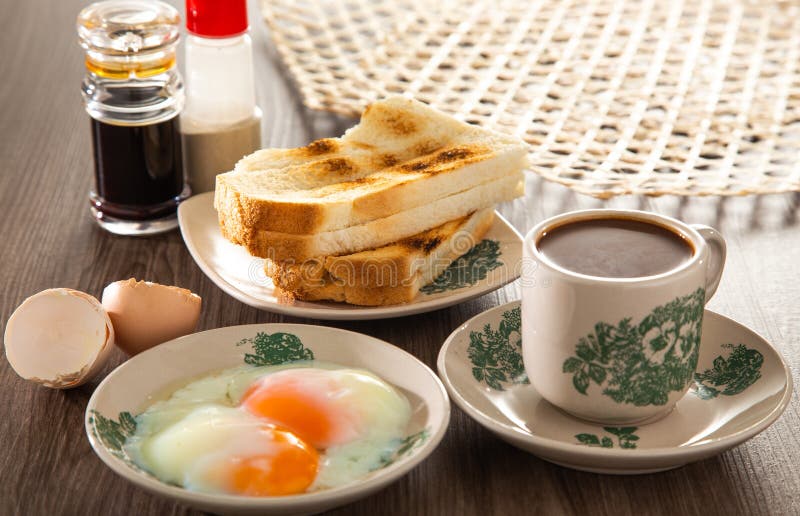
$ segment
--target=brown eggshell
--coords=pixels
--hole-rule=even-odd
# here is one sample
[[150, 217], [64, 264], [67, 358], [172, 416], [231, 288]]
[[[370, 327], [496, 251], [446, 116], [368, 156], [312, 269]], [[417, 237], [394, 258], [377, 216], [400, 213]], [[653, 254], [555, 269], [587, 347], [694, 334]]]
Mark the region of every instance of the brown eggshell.
[[193, 332], [199, 319], [201, 307], [201, 298], [187, 289], [131, 279], [110, 283], [103, 291], [102, 303], [108, 313], [114, 327], [117, 346], [130, 355], [134, 355], [161, 343]]
[[97, 299], [85, 293], [67, 288], [55, 288], [40, 292], [26, 299], [13, 313], [7, 323], [4, 335], [4, 342], [7, 359], [11, 366], [21, 377], [51, 388], [64, 389], [82, 385], [97, 375], [104, 367], [114, 343], [114, 329], [107, 313]]

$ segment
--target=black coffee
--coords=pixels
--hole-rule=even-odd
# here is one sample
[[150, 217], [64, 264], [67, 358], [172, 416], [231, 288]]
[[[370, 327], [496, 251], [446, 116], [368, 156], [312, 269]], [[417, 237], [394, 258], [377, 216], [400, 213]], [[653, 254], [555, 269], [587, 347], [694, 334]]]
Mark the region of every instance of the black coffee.
[[537, 246], [543, 255], [553, 262], [571, 271], [597, 277], [627, 278], [651, 276], [672, 270], [691, 259], [694, 252], [690, 242], [680, 235], [659, 225], [625, 218], [600, 218], [570, 222], [547, 231], [538, 239]]

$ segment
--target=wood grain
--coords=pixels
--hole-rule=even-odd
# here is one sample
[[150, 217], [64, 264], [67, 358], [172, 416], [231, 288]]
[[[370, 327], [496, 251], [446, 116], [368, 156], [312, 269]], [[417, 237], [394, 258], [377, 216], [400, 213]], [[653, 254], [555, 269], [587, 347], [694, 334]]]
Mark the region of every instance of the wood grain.
[[[42, 289], [59, 286], [76, 288], [99, 296], [106, 283], [131, 276], [190, 288], [204, 298], [201, 329], [260, 322], [300, 322], [330, 325], [362, 332], [388, 341], [413, 353], [432, 368], [441, 343], [455, 327], [482, 311], [520, 296], [514, 285], [472, 301], [441, 311], [393, 320], [335, 323], [286, 317], [256, 310], [228, 297], [207, 279], [192, 261], [178, 233], [140, 239], [110, 236], [95, 226], [89, 215], [87, 194], [92, 178], [89, 126], [78, 91], [84, 68], [74, 29], [75, 15], [85, 3], [76, 0], [15, 2], [3, 0], [0, 36], [4, 80], [0, 82], [0, 207], [1, 263], [0, 320], [4, 325], [14, 308], [26, 297]], [[406, 477], [374, 496], [333, 512], [339, 514], [800, 514], [800, 415], [795, 399], [781, 419], [762, 434], [731, 452], [669, 472], [635, 477], [618, 477], [578, 472], [552, 465], [499, 441], [454, 407], [450, 429], [438, 451]], [[541, 219], [567, 210], [600, 206], [641, 208], [718, 227], [729, 240], [729, 258], [723, 280], [710, 308], [741, 321], [769, 339], [789, 361], [797, 385], [800, 366], [800, 231], [798, 225], [798, 194], [730, 199], [643, 198], [629, 197], [601, 202], [529, 176], [527, 197], [501, 207], [503, 212], [522, 233]], [[116, 476], [91, 452], [82, 424], [85, 406], [98, 381], [68, 392], [54, 391], [24, 382], [0, 358], [0, 514], [38, 515], [149, 514], [195, 514], [191, 509], [148, 494]], [[265, 143], [271, 146], [297, 146], [317, 137], [340, 134], [354, 122], [307, 111], [300, 105], [260, 22], [253, 26], [260, 100], [264, 113]], [[106, 373], [125, 359], [118, 351], [108, 365]]]

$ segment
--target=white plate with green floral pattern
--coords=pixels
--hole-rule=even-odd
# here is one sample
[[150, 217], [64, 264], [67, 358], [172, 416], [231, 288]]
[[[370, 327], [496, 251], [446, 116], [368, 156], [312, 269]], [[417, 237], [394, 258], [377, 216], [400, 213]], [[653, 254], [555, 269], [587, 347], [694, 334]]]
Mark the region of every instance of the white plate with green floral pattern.
[[706, 310], [697, 373], [691, 389], [667, 416], [646, 425], [617, 427], [587, 422], [566, 414], [544, 400], [527, 380], [521, 355], [520, 302], [513, 302], [479, 314], [454, 331], [443, 345], [438, 358], [438, 372], [455, 403], [477, 422], [508, 442], [553, 463], [586, 471], [617, 474], [637, 474], [667, 470], [714, 455], [740, 444], [764, 430], [780, 416], [788, 404], [792, 393], [792, 382], [789, 370], [779, 353], [764, 339], [749, 329], [719, 314]]
[[264, 272], [264, 260], [250, 255], [245, 249], [226, 240], [219, 230], [217, 214], [213, 206], [213, 192], [194, 196], [181, 204], [178, 211], [179, 224], [187, 248], [200, 269], [221, 289], [241, 302], [260, 309], [296, 316], [330, 320], [362, 320], [398, 317], [432, 311], [454, 305], [498, 289], [519, 277], [522, 254], [522, 236], [497, 212], [494, 222], [482, 241], [457, 260], [431, 284], [424, 287], [414, 300], [404, 304], [375, 307], [366, 307], [330, 302], [309, 302], [285, 299], [277, 293], [271, 280]]
[[[284, 514], [315, 513], [348, 503], [371, 494], [403, 476], [427, 457], [439, 444], [447, 429], [450, 407], [447, 393], [436, 374], [410, 354], [388, 343], [362, 334], [338, 329], [303, 324], [262, 324], [227, 327], [194, 334], [170, 341], [135, 356], [116, 369], [97, 387], [88, 404], [85, 417], [85, 428], [92, 447], [101, 460], [119, 475], [149, 491], [207, 511], [228, 514]], [[380, 466], [358, 480], [342, 486], [298, 495], [274, 497], [254, 497], [196, 492], [163, 482], [141, 468], [128, 456], [124, 444], [137, 427], [137, 416], [166, 391], [171, 392], [204, 375], [227, 368], [244, 365], [272, 365], [312, 359], [370, 371], [399, 390], [409, 400], [412, 410], [406, 433], [390, 456], [382, 457]]]

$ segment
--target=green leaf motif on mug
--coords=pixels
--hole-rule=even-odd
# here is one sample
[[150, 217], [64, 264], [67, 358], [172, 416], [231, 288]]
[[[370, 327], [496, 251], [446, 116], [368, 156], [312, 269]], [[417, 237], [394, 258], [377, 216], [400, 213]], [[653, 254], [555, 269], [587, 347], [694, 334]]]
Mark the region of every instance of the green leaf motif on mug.
[[724, 344], [720, 347], [731, 350], [727, 358], [720, 356], [714, 359], [712, 368], [693, 375], [696, 386], [695, 394], [700, 398], [706, 400], [715, 398], [720, 395], [731, 396], [742, 392], [761, 378], [761, 369], [764, 359], [762, 354], [757, 350], [748, 348], [742, 344]]
[[694, 293], [677, 298], [662, 306], [657, 307], [637, 324], [632, 323], [631, 318], [624, 318], [615, 325], [603, 322], [595, 324], [594, 332], [580, 338], [575, 349], [575, 356], [566, 358], [561, 369], [566, 374], [572, 374], [573, 387], [580, 393], [587, 395], [592, 383], [602, 387], [602, 393], [618, 403], [628, 403], [636, 406], [665, 405], [671, 392], [682, 391], [693, 377], [697, 365], [705, 298], [705, 290], [699, 287]]
[[[634, 434], [638, 427], [604, 427], [603, 429], [617, 438], [619, 448], [626, 449], [633, 449], [637, 448], [636, 442], [640, 437]], [[580, 444], [605, 448], [614, 448], [613, 440], [606, 435], [601, 437], [595, 434], [585, 433], [581, 433], [574, 436]]]
[[501, 266], [500, 255], [500, 243], [494, 240], [484, 239], [453, 262], [431, 283], [421, 288], [421, 293], [429, 295], [471, 286], [486, 278], [489, 272]]
[[472, 364], [472, 373], [477, 382], [483, 382], [491, 388], [497, 390], [505, 390], [504, 386], [510, 384], [525, 384], [529, 383], [524, 367], [521, 352], [521, 311], [519, 306], [502, 314], [502, 319], [497, 329], [493, 329], [490, 324], [486, 324], [482, 332], [470, 331], [470, 342], [468, 348], [468, 356]]

